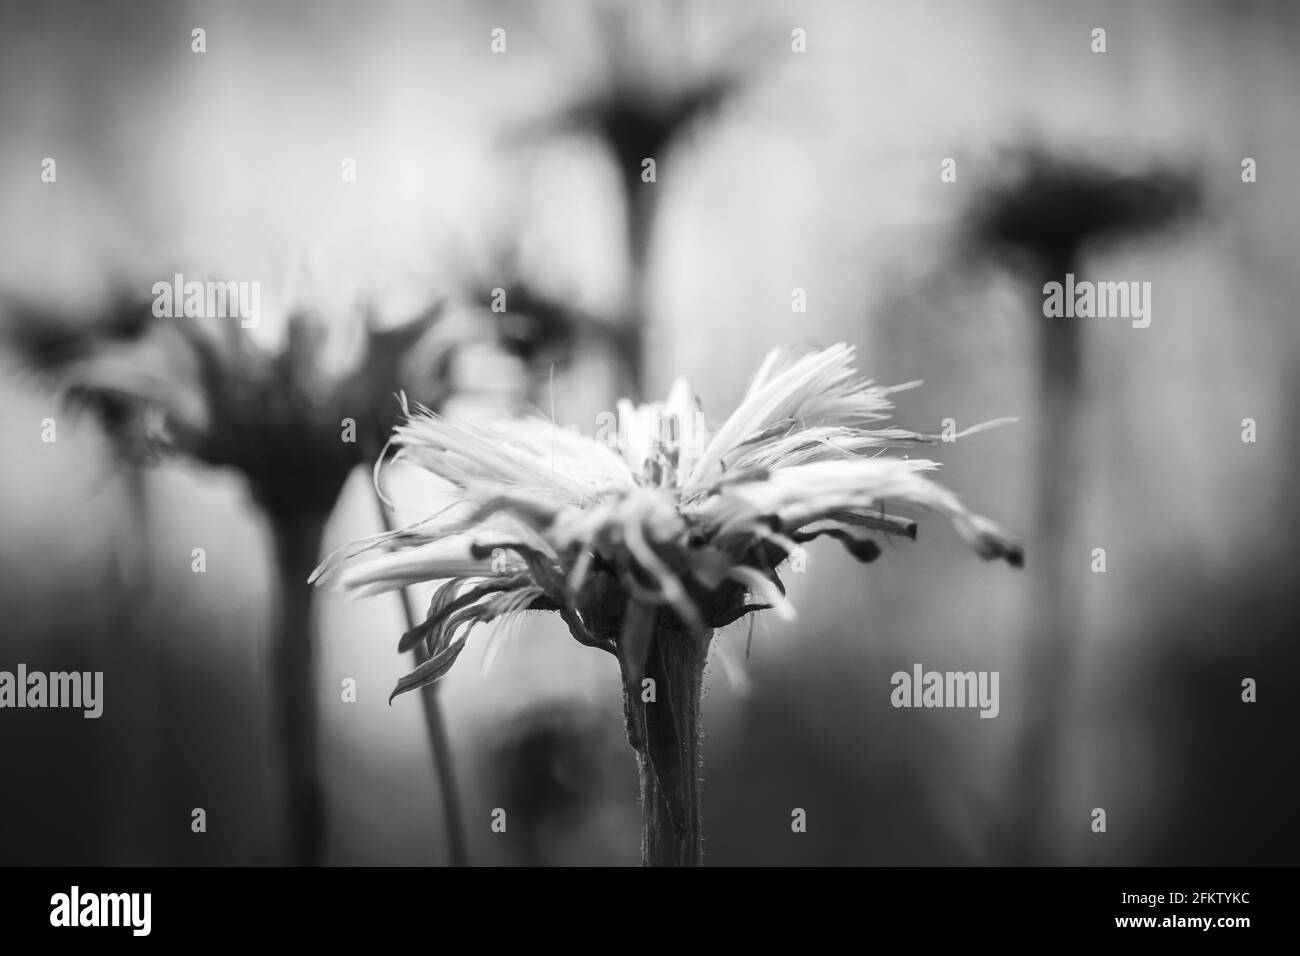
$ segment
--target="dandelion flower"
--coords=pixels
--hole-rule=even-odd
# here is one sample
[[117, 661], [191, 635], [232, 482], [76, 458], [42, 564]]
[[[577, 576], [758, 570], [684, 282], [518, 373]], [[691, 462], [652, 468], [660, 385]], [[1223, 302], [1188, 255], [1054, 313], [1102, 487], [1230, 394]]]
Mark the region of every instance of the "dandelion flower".
[[916, 524], [900, 512], [910, 508], [942, 513], [979, 556], [1021, 565], [1021, 546], [993, 522], [968, 510], [954, 494], [929, 479], [935, 461], [887, 455], [887, 451], [937, 441], [936, 437], [887, 425], [893, 392], [913, 386], [882, 387], [862, 378], [853, 367], [853, 348], [842, 344], [795, 358], [773, 351], [761, 365], [738, 408], [715, 430], [709, 430], [687, 382], [679, 380], [664, 402], [638, 406], [620, 403], [617, 435], [587, 438], [540, 419], [505, 421], [488, 426], [452, 422], [417, 406], [393, 432], [394, 457], [432, 473], [448, 485], [449, 502], [413, 526], [356, 543], [331, 556], [315, 573], [356, 594], [373, 594], [424, 582], [438, 582], [425, 620], [401, 637], [399, 651], [424, 644], [428, 660], [398, 681], [393, 697], [442, 678], [460, 655], [475, 626], [529, 610], [557, 611], [579, 642], [608, 651], [620, 661], [629, 738], [642, 773], [644, 861], [654, 865], [697, 865], [701, 857], [697, 756], [701, 686], [707, 651], [714, 630], [762, 608], [793, 618], [777, 569], [800, 544], [826, 535], [862, 562], [876, 559], [884, 536], [915, 537]]

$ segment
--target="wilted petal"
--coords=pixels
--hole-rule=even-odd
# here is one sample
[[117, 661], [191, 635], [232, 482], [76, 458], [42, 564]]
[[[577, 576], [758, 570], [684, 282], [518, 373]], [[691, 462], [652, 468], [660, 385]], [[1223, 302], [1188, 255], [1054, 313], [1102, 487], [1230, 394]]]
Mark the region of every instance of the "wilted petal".
[[347, 566], [339, 575], [339, 587], [359, 596], [385, 592], [425, 581], [478, 576], [492, 576], [500, 574], [492, 569], [491, 560], [474, 559], [470, 553], [471, 542], [463, 536], [459, 536], [389, 553]]

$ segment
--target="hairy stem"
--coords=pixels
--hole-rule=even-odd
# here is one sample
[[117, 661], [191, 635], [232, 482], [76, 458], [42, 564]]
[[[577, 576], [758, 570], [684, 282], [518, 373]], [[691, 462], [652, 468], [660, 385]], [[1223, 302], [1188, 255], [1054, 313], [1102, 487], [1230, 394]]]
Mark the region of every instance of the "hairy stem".
[[711, 632], [695, 635], [679, 628], [663, 611], [657, 617], [654, 635], [649, 645], [644, 674], [633, 673], [625, 664], [623, 675], [624, 702], [629, 741], [637, 757], [642, 801], [642, 859], [645, 866], [702, 866], [702, 841], [699, 772], [700, 713], [704, 671]]

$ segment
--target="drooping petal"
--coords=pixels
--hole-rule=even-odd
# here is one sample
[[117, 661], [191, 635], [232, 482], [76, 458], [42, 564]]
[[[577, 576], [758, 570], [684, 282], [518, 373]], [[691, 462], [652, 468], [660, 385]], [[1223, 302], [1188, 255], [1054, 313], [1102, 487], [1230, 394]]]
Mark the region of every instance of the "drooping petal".
[[837, 511], [862, 513], [867, 518], [871, 509], [884, 505], [909, 505], [945, 514], [975, 552], [986, 559], [1001, 558], [1018, 567], [1024, 560], [1020, 543], [993, 522], [969, 511], [953, 493], [921, 474], [936, 467], [934, 462], [912, 459], [879, 458], [818, 462], [777, 470], [767, 482], [737, 485], [729, 493], [745, 500], [763, 515], [777, 515], [790, 532]]
[[455, 578], [496, 576], [502, 573], [494, 570], [490, 560], [476, 559], [470, 555], [471, 541], [462, 535], [386, 554], [347, 566], [339, 575], [339, 587], [359, 596], [394, 590], [420, 582]]
[[793, 620], [796, 616], [796, 612], [792, 604], [770, 579], [755, 569], [746, 567], [734, 567], [728, 575], [745, 586], [765, 603], [771, 606], [779, 616], [786, 620]]
[[840, 542], [849, 554], [862, 563], [874, 562], [882, 553], [880, 546], [870, 534], [862, 529], [851, 525], [832, 522], [815, 522], [798, 531], [792, 532], [792, 540], [799, 543], [805, 543], [823, 536], [828, 536]]
[[[410, 673], [400, 678], [390, 696], [389, 702], [400, 695], [435, 682], [447, 673], [466, 645], [469, 633], [477, 624], [490, 622], [526, 609], [542, 595], [540, 588], [526, 585], [500, 594], [481, 603], [462, 608], [444, 620], [443, 637], [435, 646], [430, 659]], [[465, 632], [457, 638], [457, 633], [463, 627]]]

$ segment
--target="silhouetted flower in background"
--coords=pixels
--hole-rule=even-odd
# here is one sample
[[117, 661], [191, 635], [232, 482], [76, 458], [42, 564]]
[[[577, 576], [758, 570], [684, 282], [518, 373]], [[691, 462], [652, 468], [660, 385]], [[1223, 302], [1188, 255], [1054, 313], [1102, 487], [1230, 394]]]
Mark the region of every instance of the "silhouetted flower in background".
[[596, 6], [589, 15], [597, 64], [581, 84], [581, 91], [551, 116], [529, 127], [555, 134], [591, 135], [608, 151], [614, 163], [623, 197], [629, 273], [627, 329], [617, 343], [632, 395], [640, 399], [645, 368], [643, 339], [647, 320], [649, 259], [657, 212], [661, 203], [660, 185], [643, 180], [646, 159], [661, 167], [691, 130], [711, 118], [753, 80], [764, 62], [763, 29], [740, 26], [741, 12], [733, 11], [735, 19], [722, 16], [713, 47], [705, 56], [691, 50], [685, 40], [700, 23], [689, 20], [690, 7], [675, 3]]
[[[395, 395], [403, 390], [438, 408], [455, 390], [453, 365], [460, 348], [494, 339], [489, 329], [444, 320], [441, 303], [402, 325], [383, 327], [369, 318], [360, 325], [360, 358], [350, 367], [330, 372], [324, 353], [327, 324], [304, 310], [289, 316], [283, 339], [277, 346], [256, 345], [237, 321], [221, 317], [155, 317], [150, 300], [122, 296], [99, 316], [82, 322], [29, 303], [13, 302], [5, 309], [7, 338], [28, 365], [77, 405], [92, 409], [134, 480], [129, 483], [143, 515], [144, 494], [138, 466], [165, 454], [176, 454], [210, 466], [233, 468], [246, 479], [251, 496], [268, 521], [278, 576], [279, 624], [271, 641], [272, 671], [277, 688], [278, 726], [287, 774], [292, 861], [314, 865], [322, 859], [324, 811], [319, 766], [308, 576], [319, 561], [324, 528], [351, 471], [377, 458], [398, 411]], [[426, 695], [430, 728], [444, 785], [449, 755], [435, 701]], [[459, 863], [459, 824], [452, 824], [452, 858]], [[454, 816], [454, 798], [443, 798]]]
[[1071, 553], [1078, 496], [1074, 492], [1086, 462], [1080, 420], [1087, 369], [1083, 320], [1075, 314], [1047, 317], [1041, 310], [1044, 285], [1085, 269], [1086, 256], [1114, 243], [1152, 236], [1191, 222], [1203, 205], [1202, 186], [1192, 170], [1153, 163], [1132, 172], [1034, 147], [1009, 152], [1001, 175], [979, 195], [968, 212], [965, 227], [968, 248], [979, 258], [999, 258], [1015, 270], [1035, 318], [1039, 415], [1035, 540], [1038, 544], [1028, 656], [1026, 740], [1023, 749], [1020, 791], [1022, 799], [1014, 858], [1020, 863], [1045, 864], [1043, 846], [1051, 841], [1038, 819], [1051, 816], [1053, 767], [1062, 740], [1077, 625], [1082, 616], [1080, 591]]

